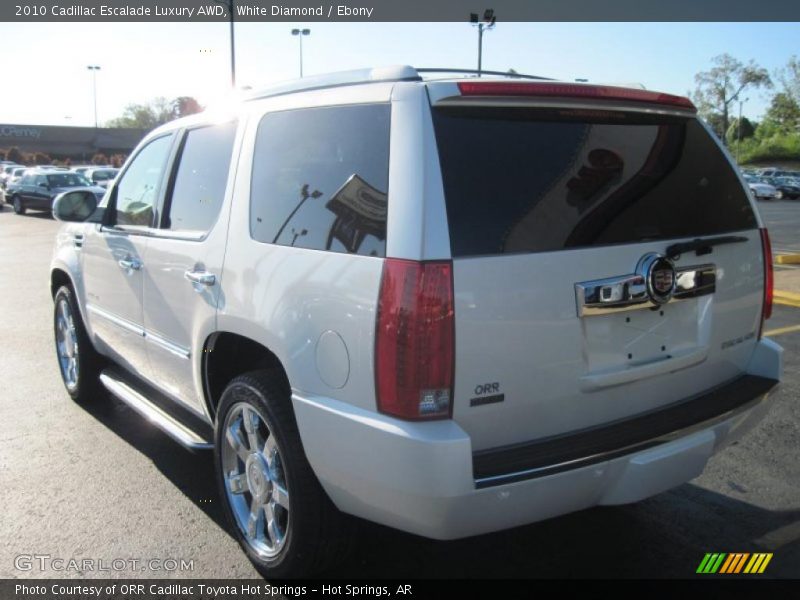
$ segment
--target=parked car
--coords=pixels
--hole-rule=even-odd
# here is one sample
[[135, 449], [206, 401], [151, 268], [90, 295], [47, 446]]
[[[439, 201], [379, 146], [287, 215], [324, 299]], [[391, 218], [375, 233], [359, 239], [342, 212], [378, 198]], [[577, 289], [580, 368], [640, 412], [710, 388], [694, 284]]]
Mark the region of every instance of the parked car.
[[769, 183], [765, 178], [759, 177], [744, 177], [753, 196], [758, 200], [772, 200], [777, 199], [780, 197], [777, 189]]
[[92, 168], [94, 169], [89, 169], [83, 172], [83, 175], [95, 185], [105, 188], [110, 184], [117, 175], [120, 169], [112, 168]]
[[565, 82], [481, 78], [426, 80], [410, 66], [309, 78], [254, 94], [226, 121], [208, 112], [174, 121], [146, 135], [101, 202], [84, 190], [57, 197], [53, 214], [62, 221], [51, 268], [56, 354], [67, 393], [79, 403], [101, 400], [101, 385], [188, 448], [212, 448], [221, 502], [234, 536], [265, 577], [303, 576], [343, 558], [354, 532], [346, 513], [429, 538], [450, 539], [497, 531], [593, 506], [633, 503], [699, 476], [710, 457], [757, 423], [771, 406], [767, 394], [780, 378], [782, 349], [762, 333], [772, 306], [772, 264], [769, 236], [729, 157], [686, 98], [636, 89]]
[[760, 177], [777, 177], [787, 175], [788, 171], [773, 167], [767, 167], [767, 168], [756, 169], [756, 175]]
[[770, 184], [776, 188], [779, 198], [796, 199], [800, 198], [800, 186], [797, 181], [789, 177], [776, 177], [770, 179]]
[[0, 187], [5, 190], [8, 180], [14, 171], [19, 168], [25, 168], [21, 165], [10, 163], [12, 164], [7, 164], [0, 167]]
[[20, 180], [25, 173], [25, 172], [29, 170], [29, 167], [14, 167], [6, 178], [6, 188]]
[[24, 214], [28, 209], [37, 210], [52, 211], [54, 197], [67, 190], [78, 188], [85, 189], [92, 193], [98, 201], [105, 194], [105, 189], [94, 185], [84, 177], [78, 174], [59, 170], [39, 169], [33, 169], [28, 172], [15, 184], [13, 190], [7, 191], [7, 201], [13, 205], [14, 211], [18, 214]]
[[112, 168], [111, 165], [97, 165], [92, 164], [88, 165], [77, 165], [70, 168], [73, 171], [77, 173], [84, 174], [90, 170], [101, 168], [105, 169]]

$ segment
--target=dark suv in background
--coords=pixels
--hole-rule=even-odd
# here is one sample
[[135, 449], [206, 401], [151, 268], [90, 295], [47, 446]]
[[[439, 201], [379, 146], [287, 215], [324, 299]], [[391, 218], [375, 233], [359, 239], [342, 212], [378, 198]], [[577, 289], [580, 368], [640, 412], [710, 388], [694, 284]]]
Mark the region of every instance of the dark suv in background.
[[51, 211], [54, 198], [59, 194], [72, 189], [83, 188], [94, 193], [99, 201], [105, 193], [105, 189], [95, 185], [85, 177], [79, 174], [61, 170], [49, 170], [44, 169], [33, 171], [25, 174], [10, 194], [7, 201], [13, 205], [15, 213], [24, 215], [27, 209]]

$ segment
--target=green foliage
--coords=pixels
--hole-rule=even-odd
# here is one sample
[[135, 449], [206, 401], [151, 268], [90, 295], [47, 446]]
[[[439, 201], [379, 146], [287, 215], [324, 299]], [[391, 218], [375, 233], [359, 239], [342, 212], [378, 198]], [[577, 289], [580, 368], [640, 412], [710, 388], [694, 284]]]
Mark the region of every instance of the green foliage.
[[130, 104], [123, 110], [123, 115], [107, 122], [106, 127], [116, 127], [152, 129], [177, 118], [200, 112], [204, 109], [193, 97], [184, 96], [171, 100], [163, 97], [159, 97], [146, 104]]
[[800, 126], [800, 107], [796, 101], [787, 92], [778, 92], [772, 98], [771, 104], [767, 114], [767, 119], [773, 122], [785, 132], [797, 131]]
[[[800, 133], [778, 133], [769, 137], [759, 139], [759, 135], [743, 140], [739, 151], [740, 163], [745, 164], [757, 162], [766, 162], [780, 160], [800, 160]], [[735, 154], [735, 146], [731, 146]]]
[[739, 126], [739, 119], [734, 119], [731, 123], [726, 134], [726, 140], [729, 146], [730, 146], [740, 139], [742, 140], [751, 137], [755, 134], [755, 127], [750, 120], [745, 117], [742, 117], [741, 122], [741, 129]]
[[[759, 66], [752, 60], [746, 64], [727, 54], [721, 54], [712, 59], [713, 67], [707, 71], [700, 72], [695, 75], [696, 89], [692, 97], [701, 115], [709, 121], [719, 137], [723, 139], [729, 128], [729, 117], [732, 103], [742, 99], [741, 95], [745, 90], [772, 87], [772, 82], [767, 70]], [[711, 119], [711, 115], [720, 115], [718, 126], [714, 126]]]

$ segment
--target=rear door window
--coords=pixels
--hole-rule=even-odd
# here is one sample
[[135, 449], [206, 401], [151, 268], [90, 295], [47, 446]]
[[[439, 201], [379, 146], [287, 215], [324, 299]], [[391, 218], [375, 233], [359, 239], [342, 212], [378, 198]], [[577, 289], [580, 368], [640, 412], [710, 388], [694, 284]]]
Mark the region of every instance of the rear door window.
[[514, 108], [434, 108], [434, 123], [445, 191], [453, 257], [549, 251], [718, 234], [755, 228], [757, 223], [748, 198], [729, 162], [699, 121], [677, 117], [655, 117], [600, 110], [569, 110]]
[[385, 252], [389, 157], [390, 108], [387, 103], [302, 109], [266, 114], [259, 124], [255, 146], [251, 187], [251, 235], [257, 241], [282, 245], [382, 257]]
[[192, 129], [187, 132], [183, 141], [178, 165], [168, 206], [165, 211], [164, 227], [176, 231], [186, 231], [205, 232], [211, 229], [219, 214], [223, 201], [227, 183], [236, 129], [236, 122]]

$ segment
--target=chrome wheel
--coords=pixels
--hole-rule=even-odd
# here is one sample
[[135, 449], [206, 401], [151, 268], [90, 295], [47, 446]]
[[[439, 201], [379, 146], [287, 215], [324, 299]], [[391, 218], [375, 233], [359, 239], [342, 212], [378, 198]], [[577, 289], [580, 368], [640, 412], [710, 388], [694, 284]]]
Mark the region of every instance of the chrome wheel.
[[66, 298], [61, 297], [58, 302], [56, 310], [56, 342], [60, 368], [62, 376], [69, 390], [77, 388], [79, 375], [78, 338], [72, 311]]
[[221, 450], [221, 458], [226, 494], [238, 527], [249, 545], [256, 553], [265, 558], [272, 558], [280, 552], [286, 542], [290, 524], [289, 513], [289, 496], [280, 449], [262, 414], [252, 404], [238, 403], [231, 407], [225, 420], [224, 439]]

